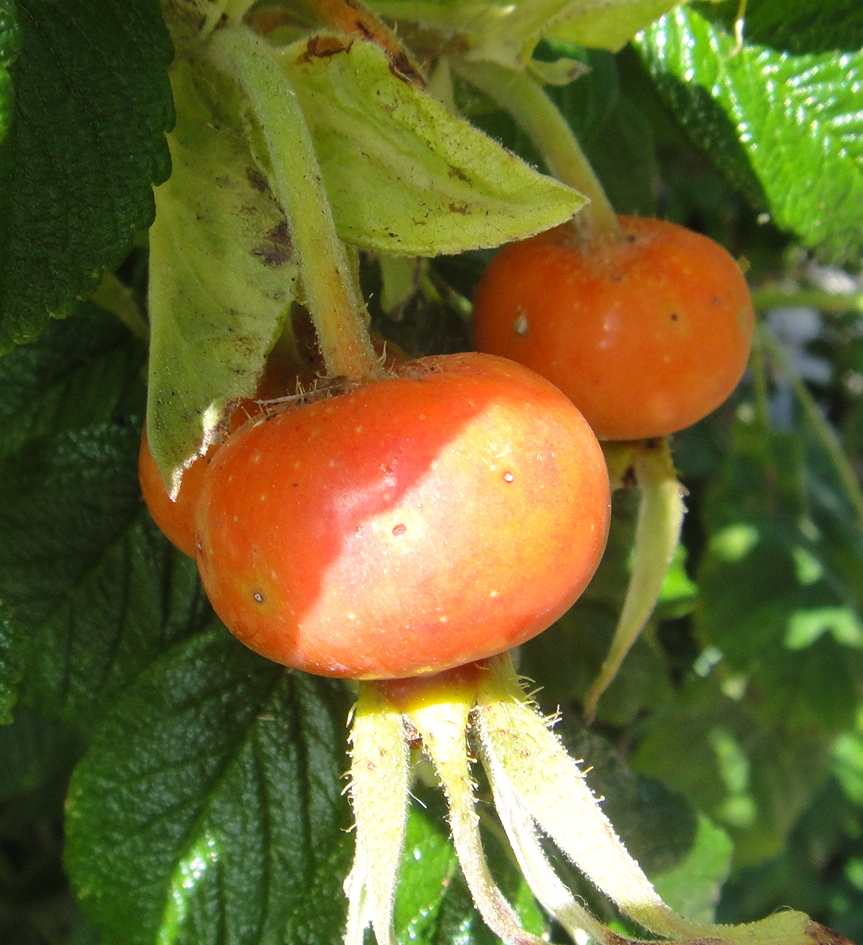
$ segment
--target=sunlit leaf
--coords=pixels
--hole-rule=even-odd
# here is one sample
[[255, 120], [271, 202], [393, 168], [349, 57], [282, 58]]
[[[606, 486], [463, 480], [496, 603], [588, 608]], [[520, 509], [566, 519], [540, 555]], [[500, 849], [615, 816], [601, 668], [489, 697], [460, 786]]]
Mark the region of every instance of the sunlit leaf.
[[[863, 112], [859, 107], [863, 82], [863, 52], [828, 49], [795, 53], [766, 42], [747, 42], [738, 48], [736, 38], [726, 29], [687, 6], [679, 8], [640, 35], [638, 45], [660, 93], [692, 137], [757, 208], [767, 212], [779, 227], [795, 232], [805, 244], [836, 260], [852, 259], [863, 250]], [[793, 42], [794, 30], [755, 35], [766, 40]], [[772, 3], [774, 10], [781, 8], [783, 18], [787, 4]]]
[[74, 776], [68, 804], [68, 866], [82, 904], [109, 944], [140, 945], [225, 941], [242, 945], [283, 940], [328, 945], [338, 939], [343, 913], [340, 885], [350, 844], [345, 832], [347, 805], [341, 793], [345, 738], [343, 729], [346, 707], [332, 684], [301, 674], [293, 674], [244, 650], [220, 625], [167, 653], [117, 705]]
[[150, 233], [150, 273], [149, 306], [151, 333], [148, 402], [148, 437], [152, 453], [167, 479], [176, 481], [183, 465], [211, 441], [229, 401], [252, 395], [266, 355], [282, 327], [295, 294], [297, 271], [287, 222], [247, 144], [236, 91], [202, 54], [193, 61], [181, 56], [171, 71], [178, 123], [169, 137], [173, 166], [172, 177], [156, 191], [157, 216]]
[[393, 71], [384, 53], [375, 44], [336, 36], [319, 35], [286, 48], [281, 59], [300, 100], [312, 132], [340, 235], [351, 243], [396, 254], [429, 256], [494, 246], [544, 230], [569, 218], [584, 202], [581, 196], [562, 184], [540, 174], [490, 138], [448, 111], [437, 99]]

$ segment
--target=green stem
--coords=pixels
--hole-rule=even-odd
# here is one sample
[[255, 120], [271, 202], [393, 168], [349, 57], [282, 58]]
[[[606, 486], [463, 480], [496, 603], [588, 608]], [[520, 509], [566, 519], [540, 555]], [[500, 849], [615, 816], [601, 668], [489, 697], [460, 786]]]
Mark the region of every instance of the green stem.
[[750, 367], [752, 372], [755, 397], [755, 415], [762, 433], [766, 436], [770, 427], [768, 388], [763, 345], [757, 344], [752, 347], [750, 358]]
[[96, 304], [117, 316], [120, 321], [130, 330], [135, 337], [145, 341], [149, 339], [149, 326], [134, 297], [132, 290], [124, 284], [112, 273], [106, 273], [102, 278], [96, 291], [92, 297], [92, 301]]
[[300, 106], [287, 78], [267, 44], [246, 27], [232, 25], [214, 32], [211, 40], [214, 50], [225, 58], [247, 95], [266, 147], [272, 187], [288, 219], [294, 248], [297, 254], [308, 306], [316, 327], [318, 342], [328, 375], [364, 379], [379, 376], [380, 368], [368, 335], [364, 308], [345, 246], [338, 238], [330, 206], [322, 180], [314, 145]]
[[584, 238], [593, 239], [619, 234], [619, 222], [605, 192], [565, 118], [542, 88], [529, 74], [508, 69], [494, 63], [459, 60], [455, 65], [464, 78], [487, 95], [514, 118], [540, 153], [549, 171], [555, 178], [579, 191], [589, 198], [589, 204], [579, 212], [576, 220]]
[[200, 27], [200, 38], [207, 38], [218, 28], [226, 22], [238, 23], [242, 21], [258, 0], [220, 0], [220, 2], [206, 5], [200, 3], [191, 5], [191, 9], [203, 15], [204, 19]]
[[800, 406], [816, 437], [832, 462], [846, 495], [862, 527], [863, 525], [863, 489], [835, 431], [819, 408], [814, 398], [794, 368], [781, 345], [765, 329], [759, 329], [757, 335], [758, 342], [778, 364], [780, 369], [790, 383]]
[[863, 312], [863, 293], [839, 294], [820, 289], [799, 289], [787, 290], [768, 285], [752, 290], [753, 306], [759, 311], [768, 311], [775, 308], [786, 307], [803, 307], [812, 308], [825, 313], [839, 314], [847, 312]]
[[585, 696], [584, 715], [589, 722], [594, 718], [599, 699], [616, 676], [625, 657], [643, 630], [658, 600], [664, 579], [678, 543], [684, 514], [683, 491], [677, 478], [667, 439], [662, 439], [657, 445], [646, 444], [633, 449], [632, 470], [640, 492], [640, 501], [634, 543], [632, 573], [611, 646], [599, 673]]

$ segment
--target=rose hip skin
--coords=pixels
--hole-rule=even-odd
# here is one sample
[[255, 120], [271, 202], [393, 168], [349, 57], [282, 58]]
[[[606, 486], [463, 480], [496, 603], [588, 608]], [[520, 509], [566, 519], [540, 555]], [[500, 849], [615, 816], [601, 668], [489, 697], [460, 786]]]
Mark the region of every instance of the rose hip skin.
[[581, 244], [572, 239], [572, 230], [564, 227], [503, 248], [490, 263], [477, 288], [474, 301], [475, 348], [513, 359], [544, 374], [574, 401], [600, 438], [616, 440], [643, 439], [667, 435], [692, 425], [714, 410], [730, 395], [746, 368], [753, 331], [753, 310], [748, 287], [738, 264], [721, 246], [706, 237], [667, 221], [621, 216], [621, 234]]
[[277, 662], [318, 674], [362, 679], [395, 678], [440, 671], [507, 650], [544, 630], [574, 602], [591, 578], [605, 546], [609, 513], [609, 486], [601, 449], [578, 410], [550, 383], [519, 365], [492, 356], [465, 354], [422, 359], [402, 366], [388, 378], [281, 412], [239, 431], [222, 447], [207, 471], [197, 513], [198, 564], [210, 601], [228, 628], [250, 648]]
[[[142, 431], [138, 462], [139, 481], [145, 503], [151, 516], [165, 537], [187, 556], [195, 558], [195, 510], [207, 467], [222, 444], [221, 438], [213, 443], [204, 455], [196, 457], [185, 470], [179, 490], [174, 500], [166, 491], [162, 475], [150, 450], [145, 427]], [[274, 407], [269, 403], [314, 386], [323, 375], [324, 365], [315, 345], [313, 325], [294, 316], [295, 345], [284, 350], [276, 350], [270, 357], [254, 398], [244, 398], [236, 405], [227, 421], [227, 433], [231, 434], [249, 420], [266, 416]], [[374, 349], [389, 367], [405, 361], [408, 357], [400, 347], [373, 333], [372, 341]]]

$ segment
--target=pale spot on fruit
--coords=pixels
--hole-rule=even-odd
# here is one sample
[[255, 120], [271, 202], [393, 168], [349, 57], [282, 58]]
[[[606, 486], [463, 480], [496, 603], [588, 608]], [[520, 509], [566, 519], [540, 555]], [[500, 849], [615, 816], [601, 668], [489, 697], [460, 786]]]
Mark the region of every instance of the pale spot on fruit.
[[257, 464], [260, 463], [262, 458], [260, 453], [255, 453], [253, 457], [252, 458], [252, 462]]
[[439, 622], [443, 624], [449, 623], [448, 622], [448, 617], [444, 615], [439, 617]]
[[259, 592], [254, 592], [253, 597], [256, 603], [263, 603], [265, 599], [263, 595]]
[[497, 597], [498, 597], [499, 593], [497, 590], [491, 590], [489, 593], [489, 598], [493, 599]]
[[357, 427], [356, 425], [354, 432], [357, 434], [361, 434], [363, 431], [363, 427], [362, 425], [358, 425]]
[[527, 334], [529, 329], [529, 325], [527, 317], [525, 314], [520, 314], [515, 320], [513, 324], [513, 329], [516, 334], [520, 336], [523, 336]]
[[503, 478], [505, 482], [510, 483], [514, 481], [514, 474], [508, 471], [503, 474]]

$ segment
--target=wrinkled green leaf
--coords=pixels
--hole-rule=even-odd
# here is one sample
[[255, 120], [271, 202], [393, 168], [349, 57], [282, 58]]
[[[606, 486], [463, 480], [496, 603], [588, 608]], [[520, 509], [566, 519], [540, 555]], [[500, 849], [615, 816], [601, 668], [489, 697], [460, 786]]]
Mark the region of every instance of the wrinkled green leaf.
[[410, 807], [405, 845], [404, 864], [401, 873], [394, 921], [400, 938], [407, 941], [434, 942], [447, 887], [451, 884], [458, 874], [457, 862], [446, 832], [440, 802], [428, 814], [414, 801]]
[[[38, 334], [50, 316], [68, 315], [78, 299], [92, 293], [101, 272], [115, 268], [130, 248], [135, 232], [151, 224], [153, 213], [152, 183], [164, 180], [170, 169], [163, 134], [172, 121], [171, 99], [165, 71], [172, 52], [157, 3], [149, 0], [118, 4], [110, 0], [71, 0], [61, 3], [20, 0], [17, 13], [20, 36], [9, 40], [10, 5], [0, 10], [0, 75], [11, 46], [20, 43], [20, 52], [7, 71], [14, 88], [14, 118], [0, 150], [0, 353]], [[13, 105], [7, 79], [0, 80], [0, 117]]]
[[319, 35], [286, 48], [280, 55], [310, 126], [340, 236], [351, 243], [396, 254], [429, 256], [494, 246], [544, 230], [569, 218], [585, 201], [575, 191], [539, 173], [462, 119], [455, 116], [429, 94], [393, 72], [386, 56], [375, 44], [342, 37]]
[[77, 725], [92, 726], [95, 712], [141, 671], [167, 644], [194, 629], [207, 611], [193, 563], [170, 547], [158, 532], [144, 509], [137, 480], [138, 427], [112, 424], [32, 440], [0, 472], [0, 599], [7, 601], [30, 639], [24, 685], [29, 697], [45, 712], [57, 713]]
[[262, 942], [333, 943], [343, 920], [340, 886], [350, 839], [346, 832], [347, 802], [341, 795], [344, 756], [346, 703], [337, 685], [285, 669], [251, 654], [219, 625], [166, 653], [121, 700], [100, 731], [74, 777], [69, 796], [67, 865], [82, 904], [108, 945], [221, 942], [232, 945], [257, 945]]
[[0, 360], [0, 461], [13, 455], [28, 440], [107, 422], [143, 410], [144, 391], [140, 375], [147, 351], [117, 320], [95, 306], [85, 303], [77, 308], [74, 319], [51, 322], [37, 339], [14, 350]]
[[[863, 112], [860, 107], [860, 90], [863, 85], [863, 51], [837, 52], [836, 48], [795, 54], [770, 43], [746, 42], [738, 49], [733, 35], [692, 8], [682, 6], [643, 33], [636, 42], [660, 93], [681, 123], [715, 163], [758, 209], [765, 210], [779, 227], [795, 232], [806, 245], [835, 260], [852, 259], [863, 250]], [[776, 42], [789, 38], [794, 30], [773, 31]], [[772, 3], [773, 11], [788, 5]]]
[[17, 699], [18, 687], [23, 667], [26, 643], [22, 628], [13, 622], [10, 614], [0, 601], [0, 725], [8, 725], [12, 720], [12, 710]]
[[278, 336], [296, 292], [297, 268], [286, 221], [246, 141], [237, 95], [231, 83], [203, 56], [178, 58], [171, 73], [177, 111], [177, 125], [169, 137], [173, 166], [172, 177], [156, 191], [157, 216], [150, 235], [150, 274], [149, 303], [151, 334], [148, 403], [148, 438], [154, 458], [175, 486], [181, 466], [210, 443], [228, 401], [253, 394], [267, 352]]
[[136, 472], [139, 420], [145, 399], [140, 371], [145, 355], [143, 347], [118, 321], [94, 305], [82, 305], [73, 319], [51, 322], [35, 342], [14, 349], [0, 361], [0, 598], [13, 606], [16, 621], [27, 641], [27, 659], [23, 685], [30, 702], [88, 728], [94, 720], [94, 710], [137, 674], [166, 644], [199, 625], [208, 610], [192, 564], [172, 550], [156, 531], [142, 505]]
[[[19, 52], [20, 32], [17, 21], [16, 0], [0, 0], [0, 143], [1, 145], [11, 125], [14, 107], [14, 87], [9, 70]], [[0, 150], [0, 162], [4, 153]]]

